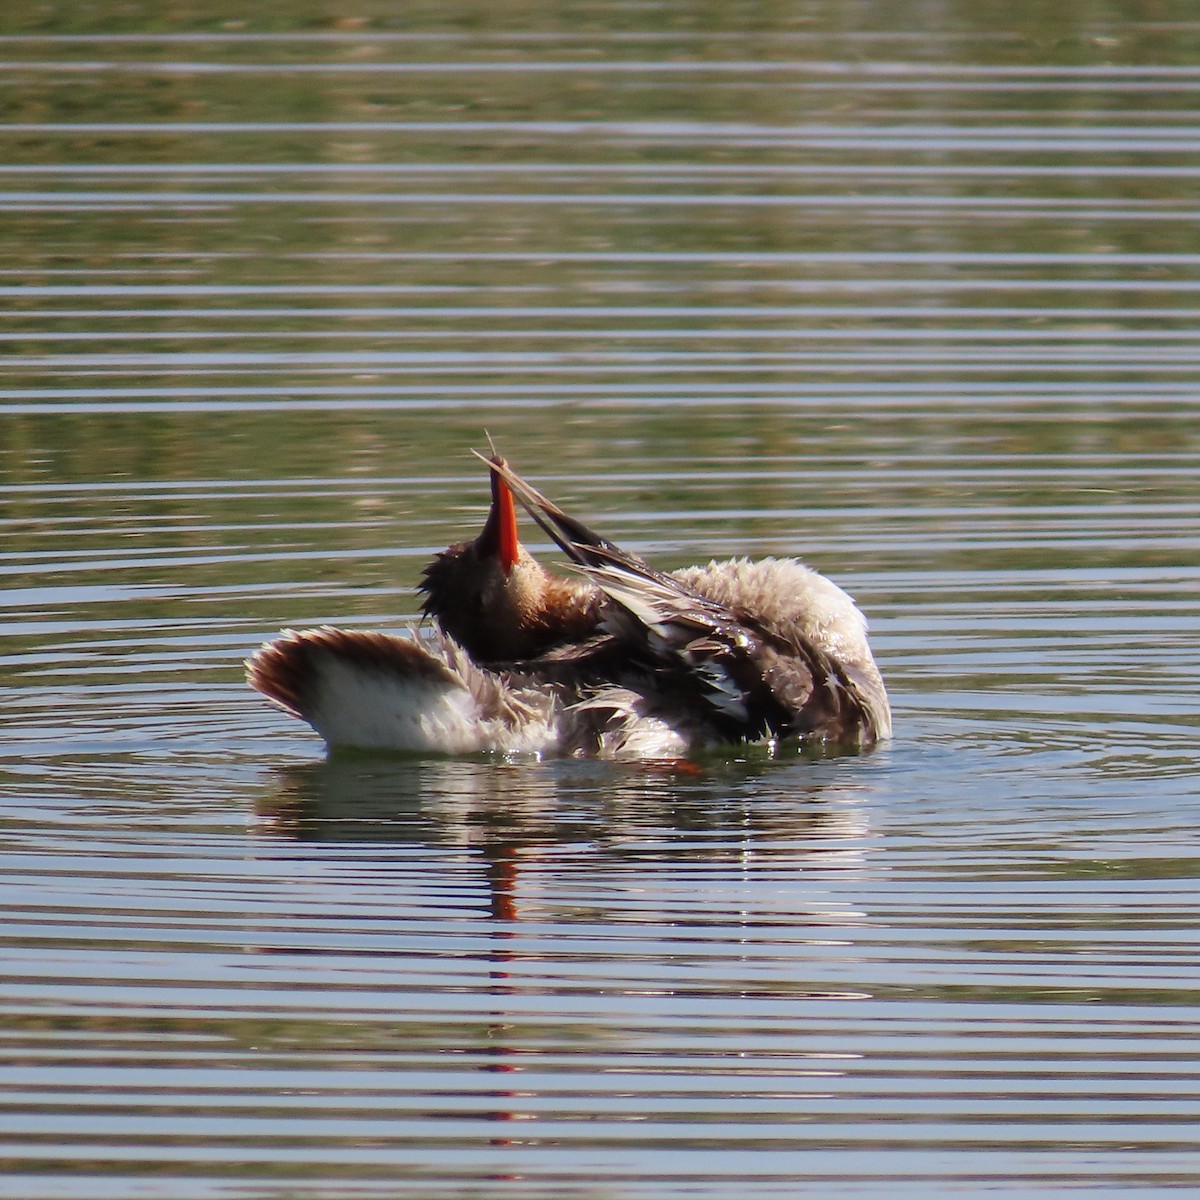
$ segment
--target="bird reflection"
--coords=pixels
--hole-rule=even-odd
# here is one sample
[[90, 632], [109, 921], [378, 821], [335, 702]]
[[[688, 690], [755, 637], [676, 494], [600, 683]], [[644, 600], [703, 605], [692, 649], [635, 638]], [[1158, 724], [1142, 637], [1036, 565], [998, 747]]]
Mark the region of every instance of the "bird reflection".
[[[641, 994], [736, 1003], [775, 994], [788, 1007], [806, 995], [779, 970], [806, 943], [819, 956], [839, 955], [865, 917], [838, 899], [844, 891], [829, 885], [830, 871], [862, 871], [869, 830], [853, 760], [779, 762], [768, 759], [649, 767], [588, 761], [521, 762], [451, 759], [336, 758], [276, 770], [256, 809], [260, 836], [293, 843], [289, 858], [304, 854], [304, 843], [323, 864], [339, 845], [376, 843], [380, 854], [351, 854], [357, 880], [426, 864], [429, 856], [396, 852], [446, 846], [457, 870], [477, 862], [476, 881], [486, 889], [486, 935], [471, 956], [485, 976], [476, 978], [478, 1117], [490, 1123], [489, 1143], [509, 1147], [537, 1137], [537, 1115], [544, 1103], [527, 1072], [537, 1069], [561, 1003], [566, 1014], [595, 983], [595, 963], [609, 960], [614, 974], [594, 995], [614, 997], [615, 1012]], [[699, 962], [708, 936], [722, 946], [714, 979], [687, 969], [665, 987], [652, 955]], [[444, 882], [433, 876], [413, 880], [444, 900]], [[779, 885], [785, 873], [803, 881], [799, 889]], [[744, 954], [746, 975], [725, 974]], [[848, 1000], [852, 993], [830, 990], [821, 997]]]
[[374, 842], [473, 848], [482, 856], [493, 918], [501, 922], [519, 920], [522, 867], [537, 863], [540, 852], [575, 847], [626, 863], [640, 856], [660, 861], [812, 860], [822, 866], [859, 861], [868, 824], [852, 780], [840, 777], [836, 759], [827, 764], [748, 759], [734, 763], [617, 764], [588, 761], [514, 762], [503, 760], [337, 758], [278, 768], [256, 809], [261, 834], [323, 844]]

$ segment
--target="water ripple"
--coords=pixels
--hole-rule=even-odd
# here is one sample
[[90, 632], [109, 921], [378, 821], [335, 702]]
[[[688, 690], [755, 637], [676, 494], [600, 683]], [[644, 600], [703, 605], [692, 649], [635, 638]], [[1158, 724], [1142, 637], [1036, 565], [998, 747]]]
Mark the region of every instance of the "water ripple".
[[[1085, 4], [1066, 26], [1044, 13], [1008, 31], [967, 12], [918, 31], [880, 13], [852, 23], [661, 7], [552, 32], [561, 15], [497, 13], [475, 30], [430, 13], [320, 25], [232, 26], [208, 3], [157, 31], [104, 2], [71, 17], [15, 13], [0, 29], [0, 75], [10, 85], [0, 168], [0, 615], [0, 1112], [1, 1198], [496, 1196], [1047, 1196], [1072, 1186], [1123, 1196], [1196, 1187], [1200, 1062], [1193, 1048], [1200, 975], [1195, 696], [1200, 692], [1195, 183], [1200, 73], [1186, 51], [1198, 26]], [[480, 528], [488, 490], [468, 452], [488, 431], [519, 468], [585, 520], [667, 568], [732, 553], [798, 555], [847, 586], [865, 610], [895, 708], [897, 738], [871, 755], [818, 758], [745, 749], [678, 764], [324, 758], [318, 739], [243, 687], [241, 659], [281, 626], [325, 623], [400, 630], [419, 617], [419, 572], [434, 552]]]

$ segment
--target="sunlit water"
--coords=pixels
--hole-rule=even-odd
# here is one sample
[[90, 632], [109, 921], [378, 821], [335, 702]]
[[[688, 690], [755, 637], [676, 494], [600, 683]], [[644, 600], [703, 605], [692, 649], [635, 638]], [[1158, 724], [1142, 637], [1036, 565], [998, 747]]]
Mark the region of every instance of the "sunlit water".
[[[433, 9], [326, 25], [299, 12], [240, 27], [200, 4], [193, 26], [134, 26], [122, 6], [100, 4], [57, 26], [37, 8], [0, 18], [0, 532], [0, 1158], [0, 1197], [114, 1197], [1032, 1195], [1079, 1186], [1116, 1197], [1200, 1185], [1200, 892], [1197, 883], [1200, 506], [1196, 225], [1198, 26], [1108, 4], [1027, 13], [1020, 36], [954, 6], [850, 6], [771, 21], [739, 6], [629, 10], [620, 27], [521, 8], [465, 30]], [[284, 624], [400, 628], [416, 617], [419, 571], [433, 552], [479, 529], [488, 487], [469, 451], [489, 432], [522, 472], [593, 525], [666, 567], [738, 553], [799, 555], [850, 589], [867, 613], [896, 714], [896, 739], [868, 756], [819, 759], [745, 752], [655, 767], [572, 762], [325, 760], [319, 740], [243, 687], [240, 660]]]

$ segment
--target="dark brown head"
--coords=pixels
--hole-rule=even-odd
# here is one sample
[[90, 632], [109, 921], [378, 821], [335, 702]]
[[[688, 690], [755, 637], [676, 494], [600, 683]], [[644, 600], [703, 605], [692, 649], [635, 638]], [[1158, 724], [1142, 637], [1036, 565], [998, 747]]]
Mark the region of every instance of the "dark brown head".
[[534, 657], [563, 642], [586, 636], [596, 628], [598, 599], [592, 585], [555, 575], [542, 568], [518, 541], [514, 496], [507, 484], [494, 470], [491, 474], [492, 504], [483, 530], [475, 541], [456, 544], [437, 555], [425, 570], [421, 589], [425, 594], [423, 610], [478, 663], [512, 662]]

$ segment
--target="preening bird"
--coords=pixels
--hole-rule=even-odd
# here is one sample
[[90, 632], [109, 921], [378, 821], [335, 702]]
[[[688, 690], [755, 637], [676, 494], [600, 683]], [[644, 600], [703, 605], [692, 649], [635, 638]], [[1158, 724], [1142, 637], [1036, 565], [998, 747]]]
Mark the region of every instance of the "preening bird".
[[[892, 733], [885, 686], [869, 648], [865, 620], [849, 596], [829, 580], [792, 558], [734, 559], [664, 573], [599, 535], [555, 505], [495, 455], [485, 459], [491, 475], [492, 505], [480, 535], [439, 553], [423, 572], [424, 611], [435, 627], [406, 636], [331, 628], [284, 632], [247, 660], [249, 684], [320, 733], [329, 747], [457, 754], [483, 752], [668, 759], [719, 744], [793, 740], [864, 749]], [[569, 576], [545, 569], [519, 541], [515, 499], [559, 547], [573, 567]]]

